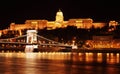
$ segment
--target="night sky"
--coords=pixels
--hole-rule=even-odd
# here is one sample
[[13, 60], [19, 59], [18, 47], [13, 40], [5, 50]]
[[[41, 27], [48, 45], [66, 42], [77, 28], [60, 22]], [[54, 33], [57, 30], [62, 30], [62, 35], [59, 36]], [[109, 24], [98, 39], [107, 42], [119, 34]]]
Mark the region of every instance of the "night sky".
[[2, 2], [0, 2], [0, 29], [8, 28], [9, 24], [12, 22], [14, 22], [18, 24], [24, 24], [25, 20], [36, 19], [45, 19], [49, 21], [54, 21], [55, 19], [56, 12], [60, 9], [61, 9], [64, 15], [64, 19], [67, 20], [71, 18], [92, 18], [94, 22], [107, 22], [111, 20], [114, 20], [119, 21], [120, 19], [120, 3], [118, 1], [120, 0], [113, 0], [115, 1], [107, 0], [109, 1], [103, 0], [42, 0], [22, 0], [5, 0]]

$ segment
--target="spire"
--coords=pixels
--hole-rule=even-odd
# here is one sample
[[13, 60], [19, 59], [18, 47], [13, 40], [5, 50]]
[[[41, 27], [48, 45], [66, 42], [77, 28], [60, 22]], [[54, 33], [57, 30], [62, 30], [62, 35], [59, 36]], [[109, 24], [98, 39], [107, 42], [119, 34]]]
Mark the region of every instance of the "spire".
[[59, 8], [59, 11], [57, 12], [62, 12]]

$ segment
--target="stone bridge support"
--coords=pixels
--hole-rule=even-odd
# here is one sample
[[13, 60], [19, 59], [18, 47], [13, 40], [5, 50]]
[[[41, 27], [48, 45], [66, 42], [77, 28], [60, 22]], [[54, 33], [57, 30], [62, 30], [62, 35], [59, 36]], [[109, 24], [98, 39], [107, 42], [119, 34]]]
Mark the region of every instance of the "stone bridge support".
[[27, 30], [27, 38], [26, 43], [29, 43], [31, 45], [26, 45], [25, 52], [33, 52], [34, 50], [34, 49], [38, 48], [38, 45], [33, 44], [36, 43], [37, 43], [37, 31], [35, 30]]

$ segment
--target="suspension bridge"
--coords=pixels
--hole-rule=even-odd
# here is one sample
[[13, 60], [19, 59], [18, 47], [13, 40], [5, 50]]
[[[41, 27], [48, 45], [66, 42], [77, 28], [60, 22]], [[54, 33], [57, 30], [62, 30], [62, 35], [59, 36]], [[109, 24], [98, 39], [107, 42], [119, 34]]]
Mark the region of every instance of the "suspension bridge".
[[47, 50], [51, 51], [49, 50], [51, 46], [52, 47], [56, 47], [57, 49], [60, 48], [69, 48], [73, 49], [78, 47], [73, 44], [71, 45], [65, 44], [52, 40], [39, 35], [38, 35], [36, 30], [28, 30], [26, 35], [19, 36], [17, 37], [4, 39], [0, 39], [0, 50], [5, 49], [11, 49], [9, 48], [13, 49], [17, 49], [16, 48], [20, 50], [22, 50], [26, 52], [32, 52], [36, 49], [42, 49], [47, 48]]

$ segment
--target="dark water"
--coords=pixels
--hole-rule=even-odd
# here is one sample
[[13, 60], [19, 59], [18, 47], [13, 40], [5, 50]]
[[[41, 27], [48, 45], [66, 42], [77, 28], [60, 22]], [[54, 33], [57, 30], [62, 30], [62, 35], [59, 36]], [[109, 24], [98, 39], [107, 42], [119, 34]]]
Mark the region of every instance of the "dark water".
[[19, 52], [15, 53], [14, 51], [13, 53], [7, 52], [9, 53], [5, 52], [7, 53], [0, 53], [0, 74], [119, 74], [120, 72], [120, 54], [118, 53], [114, 54], [116, 53], [68, 53], [52, 52], [46, 53], [48, 52], [40, 53], [25, 53]]

